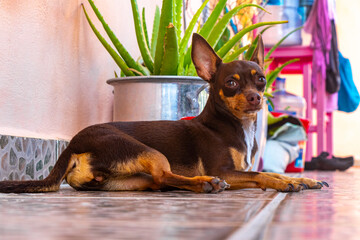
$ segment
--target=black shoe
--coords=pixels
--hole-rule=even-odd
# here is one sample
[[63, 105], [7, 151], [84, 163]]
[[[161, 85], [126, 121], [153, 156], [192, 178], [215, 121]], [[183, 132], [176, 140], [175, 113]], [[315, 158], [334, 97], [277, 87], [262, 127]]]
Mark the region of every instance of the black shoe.
[[313, 157], [311, 161], [312, 162], [305, 162], [305, 170], [314, 170], [333, 171], [338, 170], [343, 171], [347, 170], [349, 168], [354, 165], [354, 158], [352, 157], [341, 158], [333, 156], [330, 160], [326, 158], [330, 155], [326, 152], [322, 152], [318, 157]]

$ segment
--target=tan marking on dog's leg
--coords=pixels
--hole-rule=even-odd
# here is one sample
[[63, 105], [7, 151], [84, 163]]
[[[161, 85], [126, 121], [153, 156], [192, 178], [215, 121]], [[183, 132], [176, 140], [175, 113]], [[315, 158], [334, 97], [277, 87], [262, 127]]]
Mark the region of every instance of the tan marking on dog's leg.
[[90, 161], [91, 157], [90, 153], [85, 153], [81, 154], [73, 154], [71, 157], [69, 167], [70, 169], [68, 175], [66, 176], [66, 180], [70, 186], [74, 187], [75, 188], [81, 187], [82, 184], [89, 182], [93, 179], [94, 179], [94, 176], [91, 170], [91, 168]]
[[230, 189], [234, 190], [235, 189], [239, 189], [256, 188], [260, 188], [258, 184], [255, 182], [239, 182], [235, 183], [234, 185], [234, 183], [230, 185]]
[[144, 162], [144, 155], [146, 154], [143, 154], [134, 159], [130, 159], [124, 162], [118, 163], [115, 169], [115, 170], [118, 174], [126, 176], [141, 172], [144, 172], [149, 173], [145, 170], [147, 169], [142, 163], [143, 160]]
[[204, 176], [206, 173], [204, 168], [202, 159], [199, 157], [198, 159], [198, 163], [196, 167], [196, 174], [194, 175]]
[[107, 179], [106, 182], [102, 188], [102, 190], [113, 191], [119, 191], [123, 190], [132, 191], [140, 191], [149, 189], [156, 190], [160, 190], [159, 186], [155, 184], [153, 179], [152, 176], [144, 173], [139, 173], [134, 175], [125, 177], [121, 176]]
[[235, 170], [239, 171], [244, 170], [247, 168], [247, 164], [245, 160], [245, 155], [234, 148], [230, 147], [229, 149], [235, 168]]
[[289, 179], [290, 177], [282, 175], [278, 173], [265, 172], [264, 174], [275, 178], [285, 180], [285, 179]]
[[251, 187], [260, 188], [264, 190], [268, 188], [274, 189], [280, 191], [288, 192], [291, 191], [298, 191], [302, 190], [293, 186], [288, 182], [265, 174], [260, 172], [240, 172], [236, 171], [234, 172], [230, 172], [220, 176], [225, 179], [231, 185], [230, 189], [239, 189], [244, 188], [248, 186]]

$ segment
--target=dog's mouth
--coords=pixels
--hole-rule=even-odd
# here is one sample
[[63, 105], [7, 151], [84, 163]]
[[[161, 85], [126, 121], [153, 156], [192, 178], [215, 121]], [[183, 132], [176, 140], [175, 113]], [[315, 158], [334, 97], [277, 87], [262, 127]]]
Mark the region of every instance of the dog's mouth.
[[250, 109], [243, 111], [246, 113], [255, 113], [261, 110], [261, 108], [257, 108], [259, 109]]
[[247, 107], [246, 109], [236, 108], [234, 110], [239, 113], [252, 114], [256, 113], [262, 109], [262, 107], [260, 106], [256, 107]]
[[249, 107], [243, 111], [245, 112], [243, 113], [249, 114], [256, 113], [262, 109], [262, 105], [260, 105], [256, 107]]

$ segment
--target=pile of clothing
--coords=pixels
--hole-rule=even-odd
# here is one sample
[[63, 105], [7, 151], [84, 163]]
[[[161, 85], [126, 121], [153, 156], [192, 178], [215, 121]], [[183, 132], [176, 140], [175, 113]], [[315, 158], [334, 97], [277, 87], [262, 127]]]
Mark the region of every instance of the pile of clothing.
[[306, 162], [303, 166], [303, 149], [298, 143], [307, 140], [307, 134], [308, 126], [297, 117], [284, 114], [280, 115], [274, 115], [270, 113], [268, 117], [268, 125], [267, 140], [264, 153], [263, 171], [270, 172], [284, 173], [288, 170], [290, 165], [293, 163], [294, 167], [307, 170], [317, 170], [332, 171], [337, 170], [344, 171], [354, 165], [354, 159], [352, 156], [343, 158], [332, 156], [330, 159], [329, 153], [323, 152], [317, 157], [313, 157], [310, 162]]

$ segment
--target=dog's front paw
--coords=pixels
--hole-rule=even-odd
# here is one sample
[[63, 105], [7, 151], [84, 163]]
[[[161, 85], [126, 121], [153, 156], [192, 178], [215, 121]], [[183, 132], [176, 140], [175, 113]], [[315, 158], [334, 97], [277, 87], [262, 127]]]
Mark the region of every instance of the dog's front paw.
[[[266, 185], [272, 185], [270, 187], [283, 192], [291, 192], [303, 190], [308, 189], [320, 189], [324, 187], [329, 187], [328, 183], [324, 181], [319, 181], [314, 179], [306, 178], [296, 178], [282, 175], [274, 173], [264, 173], [260, 176], [264, 177], [265, 176], [260, 183], [260, 186], [263, 190], [264, 188], [261, 186], [265, 185], [265, 190], [266, 189]], [[265, 177], [270, 177], [273, 179], [269, 181], [270, 180], [269, 179]]]
[[223, 180], [222, 180], [216, 177], [211, 177], [208, 180], [203, 182], [202, 188], [204, 193], [218, 193], [224, 191], [225, 189], [230, 187], [230, 185], [225, 182], [227, 181]]

